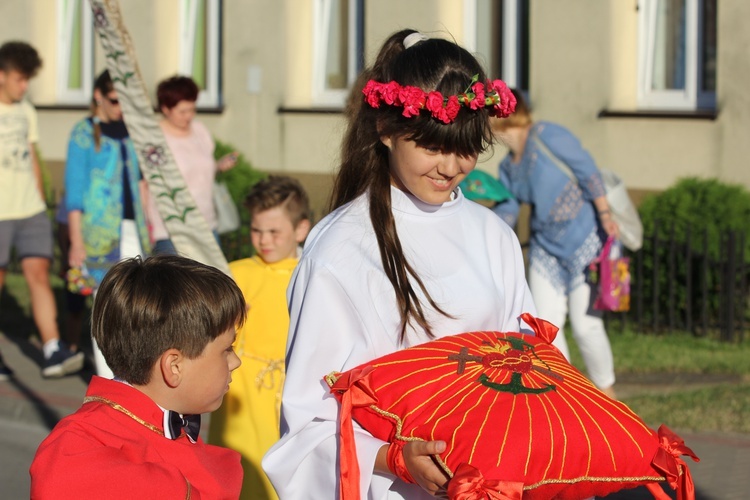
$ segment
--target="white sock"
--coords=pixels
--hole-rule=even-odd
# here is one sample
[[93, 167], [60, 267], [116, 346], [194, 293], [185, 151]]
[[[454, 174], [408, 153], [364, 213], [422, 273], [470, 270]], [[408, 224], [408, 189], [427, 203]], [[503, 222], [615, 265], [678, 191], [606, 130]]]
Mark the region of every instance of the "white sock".
[[59, 339], [52, 339], [43, 344], [43, 354], [45, 359], [49, 359], [59, 348]]

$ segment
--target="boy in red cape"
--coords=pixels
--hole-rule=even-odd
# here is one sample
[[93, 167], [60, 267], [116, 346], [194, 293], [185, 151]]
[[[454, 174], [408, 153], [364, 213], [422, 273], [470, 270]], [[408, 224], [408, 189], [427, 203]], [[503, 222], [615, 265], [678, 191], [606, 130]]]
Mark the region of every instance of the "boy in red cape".
[[240, 361], [232, 347], [237, 328], [245, 321], [246, 307], [242, 293], [232, 279], [215, 268], [179, 256], [156, 256], [143, 261], [139, 258], [126, 260], [114, 266], [104, 278], [95, 300], [92, 319], [92, 333], [115, 376], [114, 381], [93, 376], [81, 409], [61, 421], [41, 444], [31, 466], [31, 498], [79, 499], [108, 498], [238, 498], [243, 476], [239, 453], [204, 443], [199, 436], [200, 414], [217, 410], [228, 389], [232, 371], [239, 367]]

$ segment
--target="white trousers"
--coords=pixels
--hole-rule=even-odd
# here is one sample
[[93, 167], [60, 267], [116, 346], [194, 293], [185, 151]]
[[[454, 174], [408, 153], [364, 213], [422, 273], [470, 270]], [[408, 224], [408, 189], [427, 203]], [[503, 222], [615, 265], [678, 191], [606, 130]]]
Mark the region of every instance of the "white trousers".
[[589, 283], [582, 282], [567, 295], [555, 288], [545, 276], [530, 266], [529, 275], [529, 285], [537, 310], [538, 317], [546, 320], [559, 327], [560, 331], [553, 343], [569, 360], [569, 351], [563, 330], [567, 314], [569, 315], [573, 336], [580, 350], [590, 380], [600, 389], [611, 387], [615, 382], [614, 366], [611, 348], [604, 326], [601, 311], [593, 310], [593, 300]]
[[[121, 224], [120, 239], [120, 258], [121, 260], [138, 256], [143, 256], [143, 253], [136, 224], [134, 220], [123, 220]], [[92, 336], [92, 345], [97, 375], [110, 379], [114, 378], [114, 374], [107, 364], [105, 359], [94, 338]]]

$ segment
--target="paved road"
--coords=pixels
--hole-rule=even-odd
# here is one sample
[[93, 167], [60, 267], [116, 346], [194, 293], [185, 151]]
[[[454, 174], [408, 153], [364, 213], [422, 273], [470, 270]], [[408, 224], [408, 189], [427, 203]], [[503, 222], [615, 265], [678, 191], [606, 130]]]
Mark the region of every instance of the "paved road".
[[0, 418], [0, 473], [1, 497], [8, 500], [29, 498], [30, 479], [28, 469], [39, 443], [46, 437], [48, 430], [44, 427], [37, 424], [31, 424]]
[[[7, 362], [16, 372], [15, 379], [0, 383], [0, 497], [10, 500], [28, 498], [29, 479], [28, 469], [38, 444], [59, 418], [76, 410], [82, 401], [91, 371], [57, 380], [46, 380], [41, 378], [39, 369], [40, 355], [37, 346], [27, 341], [5, 336], [0, 332], [0, 350]], [[702, 460], [699, 464], [689, 463], [696, 486], [698, 500], [744, 500], [750, 498], [750, 435], [713, 434], [681, 432], [675, 429]], [[608, 496], [606, 500], [646, 500], [652, 497], [639, 489]], [[629, 387], [627, 391], [634, 392], [637, 387]]]

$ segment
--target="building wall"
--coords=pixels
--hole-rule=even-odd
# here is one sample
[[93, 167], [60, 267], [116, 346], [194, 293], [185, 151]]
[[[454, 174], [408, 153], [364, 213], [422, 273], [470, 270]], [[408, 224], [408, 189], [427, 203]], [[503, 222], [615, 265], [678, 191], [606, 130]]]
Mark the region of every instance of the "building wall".
[[[659, 118], [598, 118], [600, 111], [636, 111], [638, 0], [532, 0], [531, 4], [530, 95], [535, 119], [556, 121], [572, 129], [600, 164], [618, 172], [633, 190], [663, 190], [685, 175], [712, 176], [750, 186], [750, 171], [745, 164], [750, 154], [750, 95], [744, 87], [750, 79], [750, 34], [743, 25], [750, 14], [750, 2], [726, 0], [719, 5], [718, 34], [718, 117], [714, 120]], [[237, 146], [261, 170], [327, 176], [335, 169], [345, 122], [342, 114], [316, 111], [312, 98], [311, 83], [313, 60], [313, 2], [309, 0], [224, 0], [223, 75], [224, 111], [198, 116], [216, 136]], [[365, 61], [372, 62], [383, 39], [398, 28], [413, 27], [432, 35], [450, 37], [461, 43], [473, 35], [465, 22], [467, 7], [473, 0], [411, 0], [407, 2], [366, 0], [365, 5]], [[136, 47], [142, 74], [149, 88], [176, 71], [178, 52], [178, 0], [120, 0], [124, 18]], [[56, 13], [54, 0], [9, 0], [0, 3], [0, 30], [3, 39], [26, 39], [41, 50], [45, 66], [32, 84], [30, 96], [38, 106], [55, 104]], [[44, 110], [40, 111], [41, 153], [55, 165], [64, 160], [68, 134], [74, 122], [88, 114], [85, 110]], [[500, 145], [480, 159], [479, 168], [493, 173], [505, 150]], [[261, 84], [259, 93], [248, 90], [248, 71], [260, 70]], [[100, 53], [97, 58], [97, 71], [105, 66]]]

